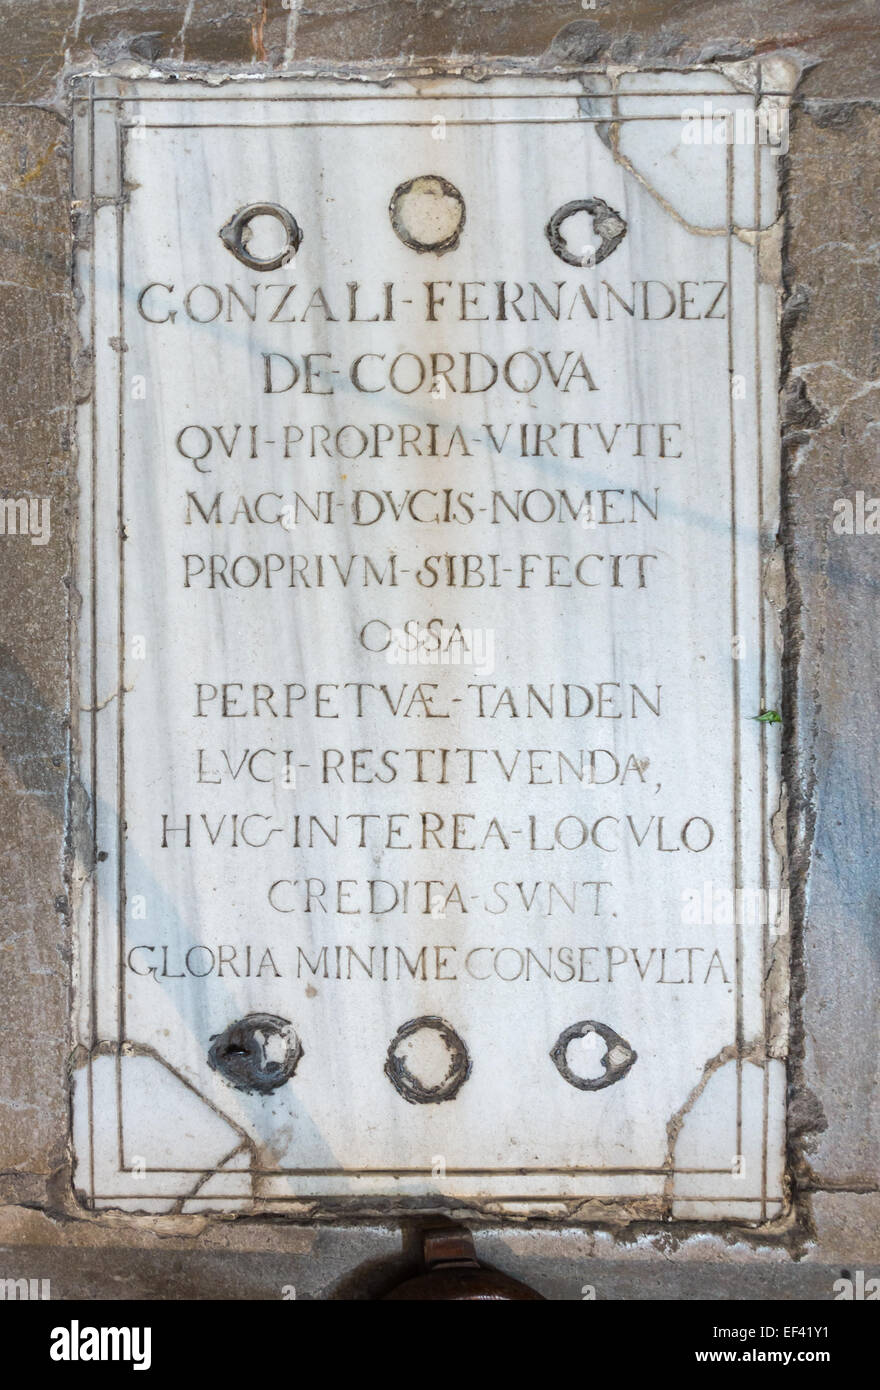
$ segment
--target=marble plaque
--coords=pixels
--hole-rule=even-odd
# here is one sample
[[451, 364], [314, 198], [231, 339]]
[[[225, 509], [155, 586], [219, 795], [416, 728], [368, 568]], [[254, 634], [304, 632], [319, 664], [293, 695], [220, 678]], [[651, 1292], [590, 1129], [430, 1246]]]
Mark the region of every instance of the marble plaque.
[[777, 337], [780, 246], [776, 168], [785, 133], [787, 70], [780, 63], [707, 70], [420, 80], [83, 80], [75, 94], [80, 499], [76, 615], [78, 704], [77, 1047], [73, 1062], [76, 1187], [85, 1205], [155, 1213], [324, 1212], [438, 1207], [567, 1219], [771, 1220], [785, 1211], [784, 1122], [788, 928], [780, 767]]

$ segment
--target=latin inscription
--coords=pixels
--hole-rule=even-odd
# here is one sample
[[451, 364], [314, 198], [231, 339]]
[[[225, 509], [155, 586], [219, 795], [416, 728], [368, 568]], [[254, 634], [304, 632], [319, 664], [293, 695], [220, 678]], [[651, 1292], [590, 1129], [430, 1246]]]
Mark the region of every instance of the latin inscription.
[[[781, 1054], [764, 1001], [765, 977], [787, 923], [770, 831], [779, 740], [760, 715], [779, 699], [764, 583], [773, 535], [773, 288], [760, 257], [774, 217], [762, 207], [756, 162], [700, 150], [705, 182], [658, 192], [602, 136], [605, 97], [580, 101], [566, 78], [527, 85], [497, 78], [482, 89], [455, 82], [393, 100], [318, 84], [278, 85], [277, 97], [113, 84], [79, 127], [120, 133], [116, 166], [84, 169], [94, 220], [83, 256], [84, 326], [96, 343], [90, 462], [84, 464], [82, 702], [97, 865], [82, 891], [82, 972], [95, 983], [80, 1064], [92, 1089], [80, 1186], [98, 1204], [283, 1202], [446, 1197], [479, 1205], [635, 1201], [648, 1214], [772, 1216], [782, 1200], [769, 1075]], [[700, 74], [632, 98], [619, 130], [635, 153], [662, 138], [666, 160], [685, 160], [674, 119]], [[144, 1137], [143, 1101], [125, 1098], [137, 1062], [190, 1135], [171, 1146]], [[690, 1110], [710, 1089], [717, 1131], [684, 1155]], [[112, 1123], [96, 1104], [102, 1067], [116, 1069]], [[95, 1134], [114, 1127], [112, 1161]]]

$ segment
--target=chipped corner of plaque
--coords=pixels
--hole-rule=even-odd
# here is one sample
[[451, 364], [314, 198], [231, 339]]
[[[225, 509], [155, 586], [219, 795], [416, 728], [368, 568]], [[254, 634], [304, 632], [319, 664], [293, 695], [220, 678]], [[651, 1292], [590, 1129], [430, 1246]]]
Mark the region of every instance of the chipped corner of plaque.
[[727, 78], [737, 90], [757, 96], [770, 95], [791, 100], [804, 74], [816, 61], [798, 49], [779, 49], [774, 52], [746, 59], [728, 60], [718, 59], [710, 66]]
[[[730, 231], [738, 240], [755, 249], [760, 282], [779, 289], [782, 278], [783, 225], [778, 197], [772, 210], [759, 209], [754, 225], [740, 216], [730, 228], [725, 218], [712, 225], [705, 223], [702, 208], [706, 198], [705, 180], [695, 166], [692, 178], [673, 191], [657, 177], [653, 132], [636, 116], [621, 117], [620, 102], [633, 97], [626, 80], [636, 78], [643, 68], [635, 64], [607, 65], [599, 72], [583, 72], [578, 75], [582, 94], [577, 100], [583, 116], [593, 119], [596, 137], [606, 146], [616, 162], [676, 222], [694, 235], [722, 237]], [[682, 85], [665, 93], [680, 96], [682, 104], [681, 156], [703, 143], [722, 145], [731, 141], [765, 146], [776, 159], [787, 154], [790, 107], [802, 75], [812, 62], [797, 50], [782, 50], [761, 57], [734, 61], [713, 60], [688, 71], [691, 76], [703, 72], [724, 83], [709, 93], [696, 93], [683, 76]], [[742, 113], [724, 109], [725, 97], [752, 96], [752, 130], [745, 136], [729, 133], [721, 142], [714, 131], [708, 137], [697, 128], [725, 115], [732, 129]], [[669, 69], [666, 75], [675, 78], [677, 70]]]
[[[737, 91], [751, 95], [755, 98], [757, 115], [763, 129], [772, 132], [772, 143], [778, 156], [787, 155], [790, 112], [800, 83], [805, 73], [817, 62], [802, 51], [795, 49], [781, 49], [756, 58], [728, 62], [721, 60], [713, 66], [729, 80]], [[749, 244], [757, 244], [759, 274], [762, 282], [777, 287], [781, 287], [784, 222], [778, 208], [776, 216], [767, 226], [757, 229], [737, 229], [737, 235]]]
[[[705, 1062], [701, 1075], [680, 1107], [668, 1118], [662, 1220], [724, 1220], [741, 1227], [759, 1227], [765, 1231], [783, 1226], [793, 1217], [791, 1185], [785, 1166], [785, 1137], [781, 1126], [767, 1123], [768, 1108], [781, 1106], [787, 1081], [784, 1057], [775, 1056], [763, 1038], [741, 1044], [728, 1044]], [[719, 1123], [719, 1115], [732, 1114], [736, 1105], [737, 1125]]]
[[[144, 1217], [160, 1224], [156, 1234], [186, 1234], [195, 1218], [197, 1224], [210, 1214], [250, 1214], [255, 1208], [258, 1147], [242, 1123], [199, 1089], [150, 1045], [104, 1040], [90, 1047], [80, 1043], [71, 1054], [69, 1066], [72, 1101], [72, 1191], [75, 1204], [82, 1210], [111, 1219], [129, 1220]], [[204, 1163], [192, 1168], [187, 1145], [193, 1133], [198, 1133]]]

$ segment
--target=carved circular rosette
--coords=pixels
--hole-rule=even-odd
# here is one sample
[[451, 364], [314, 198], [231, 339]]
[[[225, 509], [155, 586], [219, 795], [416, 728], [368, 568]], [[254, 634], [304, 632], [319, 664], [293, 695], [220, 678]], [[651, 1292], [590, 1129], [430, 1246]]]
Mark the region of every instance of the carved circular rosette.
[[[628, 1043], [614, 1030], [607, 1025], [591, 1020], [584, 1020], [571, 1025], [562, 1032], [550, 1052], [550, 1056], [561, 1076], [573, 1087], [586, 1091], [596, 1091], [607, 1087], [623, 1079], [637, 1060], [637, 1054]], [[601, 1059], [603, 1072], [600, 1076], [586, 1077], [575, 1071], [569, 1060], [569, 1047], [576, 1040], [588, 1037], [595, 1034], [604, 1042], [606, 1051]]]
[[[219, 232], [220, 237], [226, 247], [242, 264], [255, 271], [268, 271], [277, 269], [287, 263], [299, 248], [303, 238], [302, 230], [293, 215], [283, 206], [272, 203], [250, 204], [239, 210]], [[255, 218], [264, 216], [271, 217], [279, 221], [285, 233], [285, 244], [279, 252], [272, 256], [262, 258], [252, 255], [246, 248], [251, 235], [250, 224]]]
[[221, 1033], [213, 1037], [208, 1056], [209, 1065], [236, 1089], [259, 1094], [269, 1094], [287, 1082], [294, 1074], [304, 1052], [300, 1039], [289, 1020], [269, 1013], [252, 1013], [232, 1023]]
[[470, 1074], [472, 1065], [465, 1043], [451, 1026], [438, 1016], [423, 1016], [404, 1023], [390, 1043], [384, 1069], [386, 1075], [400, 1096], [411, 1104], [434, 1104], [454, 1099]]
[[465, 202], [461, 192], [451, 183], [439, 175], [424, 175], [402, 183], [394, 190], [389, 207], [389, 215], [393, 229], [403, 244], [420, 253], [429, 252], [442, 254], [453, 249], [458, 245], [466, 220]]
[[[554, 212], [545, 229], [545, 234], [554, 253], [567, 264], [579, 267], [596, 266], [614, 252], [625, 237], [628, 225], [620, 215], [599, 197], [568, 202]], [[591, 215], [594, 235], [600, 239], [598, 247], [581, 248], [579, 252], [572, 251], [562, 231], [563, 225], [570, 217], [580, 212], [585, 212]]]

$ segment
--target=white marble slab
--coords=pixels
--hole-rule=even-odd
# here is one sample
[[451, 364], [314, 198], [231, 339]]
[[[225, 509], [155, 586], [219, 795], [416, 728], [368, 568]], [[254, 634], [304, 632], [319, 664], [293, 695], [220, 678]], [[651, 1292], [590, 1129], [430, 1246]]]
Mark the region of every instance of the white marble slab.
[[782, 1213], [787, 916], [771, 821], [778, 809], [780, 729], [754, 717], [780, 705], [777, 645], [776, 150], [764, 143], [687, 141], [687, 111], [705, 102], [754, 113], [750, 71], [465, 81], [92, 82], [76, 98], [79, 324], [94, 386], [80, 412], [79, 763], [98, 860], [79, 865], [75, 1136], [78, 1190], [87, 1205], [153, 1212], [433, 1207], [554, 1215], [765, 1221]]

